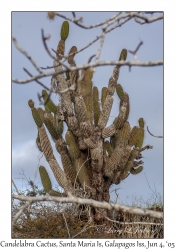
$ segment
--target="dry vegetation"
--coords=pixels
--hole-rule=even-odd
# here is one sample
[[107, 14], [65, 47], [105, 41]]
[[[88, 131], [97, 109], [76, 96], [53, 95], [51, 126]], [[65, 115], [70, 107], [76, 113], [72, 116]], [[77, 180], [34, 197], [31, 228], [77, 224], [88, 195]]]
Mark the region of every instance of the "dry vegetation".
[[[127, 238], [163, 238], [163, 219], [156, 219], [144, 216], [128, 214], [128, 213], [119, 212], [113, 211], [112, 220], [108, 219], [110, 223], [109, 225], [97, 225], [93, 224], [90, 211], [92, 209], [89, 205], [84, 206], [76, 204], [64, 204], [52, 202], [35, 202], [23, 211], [22, 215], [17, 220], [14, 225], [12, 234], [12, 238], [23, 238], [25, 239], [30, 238], [34, 239], [59, 238], [57, 239], [66, 238], [120, 238], [118, 239]], [[13, 199], [12, 210], [12, 219], [15, 215], [26, 202], [17, 202]], [[163, 212], [163, 204], [153, 203], [152, 205], [148, 204], [146, 208], [157, 211]], [[37, 195], [37, 193], [45, 193], [41, 190], [36, 192], [31, 191], [25, 192], [25, 195]], [[133, 207], [137, 206], [133, 203]]]

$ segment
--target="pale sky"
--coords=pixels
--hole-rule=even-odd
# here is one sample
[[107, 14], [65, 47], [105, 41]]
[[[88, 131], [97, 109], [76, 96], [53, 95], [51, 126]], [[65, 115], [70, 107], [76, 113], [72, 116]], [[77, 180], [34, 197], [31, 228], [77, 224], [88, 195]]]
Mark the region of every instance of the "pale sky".
[[[33, 181], [38, 165], [44, 165], [47, 169], [49, 173], [54, 187], [56, 182], [48, 164], [42, 156], [40, 163], [38, 159], [41, 155], [35, 144], [37, 129], [32, 117], [30, 108], [28, 106], [28, 100], [31, 99], [35, 102], [35, 106], [39, 108], [39, 102], [37, 94], [42, 92], [42, 87], [35, 82], [23, 85], [12, 83], [12, 175], [19, 189], [26, 189], [26, 182], [21, 180], [22, 168], [27, 178]], [[156, 135], [163, 135], [163, 66], [149, 67], [132, 67], [130, 73], [128, 67], [125, 66], [121, 68], [118, 82], [123, 86], [125, 92], [129, 93], [131, 110], [128, 121], [132, 127], [136, 125], [139, 118], [143, 117], [151, 132]], [[143, 43], [138, 52], [137, 55], [140, 61], [152, 61], [163, 60], [163, 20], [150, 24], [140, 25], [132, 20], [108, 34], [105, 39], [100, 61], [108, 60], [117, 60], [122, 49], [134, 50], [142, 39]], [[43, 28], [46, 35], [51, 35], [50, 39], [47, 43], [50, 49], [56, 49], [60, 38], [60, 29], [63, 19], [58, 17], [53, 21], [47, 20], [47, 12], [12, 12], [12, 32], [21, 47], [28, 52], [39, 66], [44, 67], [53, 65], [53, 60], [48, 55], [44, 48], [41, 38], [41, 29]], [[137, 200], [142, 199], [147, 202], [153, 195], [149, 187], [150, 186], [155, 192], [163, 197], [163, 139], [154, 138], [145, 131], [145, 138], [144, 145], [150, 144], [154, 149], [143, 152], [144, 170], [139, 174], [135, 176], [131, 175], [117, 186], [112, 185], [111, 190], [118, 189], [119, 199], [119, 203], [131, 204]], [[87, 30], [81, 28], [70, 22], [70, 33], [66, 42], [66, 51], [67, 53], [74, 44], [79, 49], [85, 46], [97, 36], [101, 34], [101, 27], [93, 29]], [[20, 79], [28, 78], [28, 75], [24, 72], [23, 66], [33, 75], [38, 74], [27, 58], [18, 51], [12, 43], [12, 77]], [[108, 81], [112, 73], [114, 66], [98, 67], [93, 79], [94, 86], [101, 88], [108, 85]], [[115, 14], [115, 12], [79, 12], [76, 16], [83, 16], [84, 25], [88, 25], [103, 21]], [[77, 65], [87, 63], [88, 59], [94, 54], [96, 54], [100, 41], [98, 41], [75, 57]], [[113, 108], [111, 112], [108, 125], [110, 125], [118, 114], [119, 99], [115, 92]], [[50, 87], [50, 77], [40, 79], [46, 86]], [[41, 182], [38, 173], [34, 184], [41, 186]], [[59, 98], [52, 94], [52, 100], [57, 103]], [[60, 157], [56, 150], [54, 150], [55, 156], [60, 163]], [[127, 60], [134, 61], [133, 55], [128, 54]], [[68, 12], [63, 14], [72, 18], [72, 14]], [[115, 200], [114, 191], [111, 195], [111, 199]]]

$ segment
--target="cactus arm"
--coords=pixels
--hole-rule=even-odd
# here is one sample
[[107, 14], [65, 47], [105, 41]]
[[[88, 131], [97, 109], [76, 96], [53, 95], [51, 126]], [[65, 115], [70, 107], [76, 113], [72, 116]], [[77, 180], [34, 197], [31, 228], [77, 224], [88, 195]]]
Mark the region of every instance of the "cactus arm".
[[48, 94], [46, 90], [43, 90], [42, 92], [42, 96], [45, 102], [46, 102], [45, 106], [47, 110], [47, 108], [54, 113], [58, 112], [57, 111], [57, 106], [53, 103]]
[[43, 151], [45, 157], [47, 161], [48, 161], [53, 158], [54, 158], [52, 147], [49, 139], [44, 126], [43, 124], [39, 129], [38, 127], [39, 134], [41, 145], [41, 147]]
[[84, 160], [80, 157], [76, 159], [75, 160], [75, 165], [74, 163], [76, 171], [77, 172], [75, 180], [75, 182], [77, 177], [80, 182], [82, 187], [84, 188], [84, 185], [90, 187], [91, 187], [91, 182], [89, 177], [88, 174], [85, 164]]
[[69, 34], [69, 25], [68, 21], [64, 21], [62, 25], [60, 34], [61, 38], [61, 39], [65, 41], [67, 38]]
[[107, 87], [103, 87], [101, 93], [101, 104], [103, 108], [104, 104], [106, 98], [109, 93], [108, 88]]
[[53, 120], [50, 119], [48, 114], [46, 112], [44, 115], [44, 123], [46, 126], [53, 139], [56, 140], [60, 137], [59, 136], [57, 132], [53, 123]]
[[115, 169], [116, 170], [121, 158], [123, 154], [123, 151], [124, 147], [123, 143], [120, 143], [114, 150], [111, 156], [107, 161], [104, 168], [104, 175], [110, 178], [111, 180], [113, 177]]
[[42, 127], [37, 130], [39, 130], [39, 134], [41, 143], [41, 147], [45, 156], [45, 157], [49, 164], [59, 185], [65, 189], [67, 191], [70, 186], [70, 184], [67, 179], [65, 173], [60, 167], [56, 160], [55, 159], [53, 152], [53, 150], [46, 132], [44, 126], [42, 126]]
[[116, 129], [113, 123], [111, 126], [110, 124], [110, 126], [103, 129], [102, 132], [102, 138], [107, 138], [112, 136], [116, 133]]
[[138, 120], [140, 128], [139, 129], [138, 134], [138, 138], [136, 143], [136, 147], [142, 148], [144, 137], [144, 122], [143, 118], [141, 118]]
[[74, 135], [71, 131], [68, 130], [65, 136], [67, 145], [68, 145], [70, 154], [72, 159], [76, 159], [80, 157], [80, 151], [78, 145], [76, 141], [76, 139]]
[[42, 183], [43, 186], [46, 193], [48, 193], [52, 188], [52, 184], [49, 176], [47, 171], [44, 166], [40, 166], [39, 169], [40, 176]]
[[144, 167], [140, 166], [137, 168], [131, 168], [130, 173], [134, 175], [138, 174], [144, 169], [142, 168]]
[[107, 95], [106, 99], [105, 100], [104, 105], [99, 118], [98, 122], [98, 126], [101, 130], [104, 129], [104, 128], [106, 125], [108, 121], [112, 106], [113, 102], [113, 97], [111, 95]]
[[99, 96], [98, 88], [95, 86], [93, 88], [93, 108], [94, 118], [94, 122], [95, 128], [98, 124], [98, 123], [101, 111], [100, 111]]
[[55, 177], [55, 180], [56, 178], [58, 184], [63, 188], [64, 188], [65, 191], [72, 191], [72, 186], [70, 182], [67, 178], [64, 171], [61, 169], [58, 163], [55, 159], [52, 159], [48, 161], [49, 164]]
[[67, 178], [69, 179], [73, 187], [75, 180], [76, 176], [76, 172], [73, 164], [68, 153], [62, 153], [61, 156], [61, 160], [64, 170], [65, 173]]
[[44, 166], [40, 166], [39, 169], [40, 176], [42, 184], [46, 193], [47, 193], [51, 196], [63, 196], [64, 194], [59, 192], [52, 189], [52, 184], [49, 176], [47, 171]]
[[121, 128], [123, 125], [125, 121], [127, 109], [128, 104], [127, 102], [123, 102], [123, 103], [120, 108], [120, 112], [119, 114], [115, 119], [113, 123], [116, 129], [116, 130]]
[[104, 150], [108, 152], [109, 157], [111, 157], [112, 153], [113, 153], [113, 149], [109, 141], [105, 141], [104, 144]]
[[[76, 51], [77, 53], [77, 48], [78, 47], [74, 46], [70, 49], [68, 57], [68, 63], [69, 63], [71, 67], [75, 67], [76, 65], [74, 58]], [[73, 72], [68, 72], [69, 74], [70, 82], [70, 86], [76, 85], [75, 86], [75, 90], [77, 89], [77, 81], [79, 76], [78, 71], [71, 71]], [[74, 102], [75, 95], [75, 91], [74, 91], [70, 90], [70, 94], [72, 102]]]
[[33, 118], [36, 124], [39, 128], [41, 127], [43, 123], [42, 118], [41, 120], [38, 110], [34, 107], [34, 103], [31, 99], [30, 101], [29, 99], [28, 104], [31, 109]]

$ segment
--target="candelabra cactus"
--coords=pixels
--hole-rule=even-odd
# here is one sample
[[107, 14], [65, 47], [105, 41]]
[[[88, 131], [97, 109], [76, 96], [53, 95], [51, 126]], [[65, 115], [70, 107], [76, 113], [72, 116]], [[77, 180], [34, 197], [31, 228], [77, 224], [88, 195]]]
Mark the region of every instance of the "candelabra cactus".
[[[92, 85], [93, 69], [83, 69], [80, 76], [78, 71], [72, 71], [64, 73], [59, 73], [62, 69], [62, 65], [60, 61], [64, 56], [65, 42], [69, 33], [69, 24], [67, 21], [63, 23], [61, 30], [61, 39], [58, 44], [57, 53], [56, 58], [53, 63], [55, 71], [58, 74], [54, 76], [55, 85], [54, 86], [55, 91], [60, 97], [60, 103], [56, 106], [50, 98], [46, 90], [42, 90], [42, 96], [45, 103], [45, 111], [41, 108], [35, 108], [32, 99], [28, 103], [32, 112], [33, 117], [38, 129], [38, 133], [36, 141], [39, 150], [42, 151], [47, 161], [51, 168], [58, 183], [64, 190], [64, 195], [58, 192], [53, 190], [47, 171], [42, 165], [39, 170], [43, 186], [46, 192], [50, 195], [58, 196], [65, 195], [69, 192], [74, 193], [77, 187], [81, 190], [86, 190], [93, 199], [100, 201], [109, 201], [110, 197], [109, 193], [109, 189], [112, 184], [118, 184], [130, 174], [138, 174], [142, 171], [143, 167], [138, 165], [143, 161], [137, 161], [142, 158], [141, 152], [146, 148], [151, 148], [151, 146], [142, 147], [144, 136], [144, 122], [143, 118], [139, 118], [139, 126], [135, 126], [131, 129], [128, 119], [130, 107], [129, 95], [123, 89], [121, 85], [117, 83], [121, 66], [114, 67], [113, 73], [109, 80], [108, 87], [103, 87], [101, 93], [101, 105], [99, 101], [99, 91], [97, 87]], [[115, 90], [120, 100], [119, 113], [110, 126], [106, 127], [109, 117], [113, 102], [113, 97]], [[52, 147], [46, 131], [46, 127], [50, 134], [61, 157], [62, 169], [59, 165], [54, 155]], [[67, 58], [70, 66], [76, 66], [74, 59], [77, 49], [74, 45], [70, 50]], [[99, 209], [98, 212], [94, 209], [95, 220], [99, 221], [106, 212]], [[123, 49], [118, 60], [126, 60], [127, 54], [127, 50]], [[68, 128], [64, 139], [63, 134], [63, 124], [66, 123]], [[74, 91], [71, 87], [75, 86]]]

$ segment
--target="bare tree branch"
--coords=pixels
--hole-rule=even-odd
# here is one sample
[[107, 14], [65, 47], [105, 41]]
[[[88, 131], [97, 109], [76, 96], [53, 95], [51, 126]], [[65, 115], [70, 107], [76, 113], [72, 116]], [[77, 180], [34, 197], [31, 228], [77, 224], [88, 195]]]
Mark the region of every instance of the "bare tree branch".
[[64, 215], [64, 213], [62, 213], [63, 218], [65, 222], [66, 227], [69, 237], [70, 238], [71, 238], [69, 230], [67, 223], [67, 221]]
[[25, 51], [21, 48], [17, 42], [16, 38], [12, 35], [12, 39], [16, 48], [30, 60], [30, 61], [39, 73], [41, 74], [44, 72], [41, 70], [40, 69], [30, 55]]
[[35, 202], [38, 201], [52, 201], [66, 203], [71, 203], [86, 204], [91, 206], [96, 207], [102, 208], [110, 210], [113, 209], [117, 211], [121, 211], [125, 213], [126, 212], [131, 214], [135, 214], [144, 216], [148, 216], [153, 218], [157, 218], [159, 219], [163, 218], [163, 214], [162, 212], [158, 212], [146, 209], [136, 208], [129, 207], [122, 205], [104, 202], [105, 201], [101, 202], [90, 199], [84, 199], [76, 197], [75, 197], [71, 195], [68, 197], [51, 197], [47, 196], [41, 197], [27, 197], [19, 195], [12, 195], [12, 198], [17, 199], [23, 201]]
[[157, 138], [163, 138], [163, 136], [156, 136], [151, 133], [148, 128], [148, 127], [147, 125], [147, 130], [150, 135]]
[[[121, 11], [114, 16], [100, 23], [95, 24], [88, 26], [86, 26], [82, 24], [79, 23], [83, 21], [83, 19], [82, 17], [78, 19], [72, 19], [65, 16], [59, 13], [56, 13], [57, 16], [64, 18], [64, 19], [74, 23], [78, 26], [85, 29], [90, 29], [98, 27], [104, 24], [105, 24], [111, 20], [115, 19], [115, 21], [119, 21], [128, 17], [133, 18], [135, 18], [135, 21], [141, 24], [154, 22], [159, 20], [162, 19], [163, 19], [163, 15], [160, 15], [155, 17], [149, 18], [144, 15], [139, 14], [139, 12], [128, 12], [125, 14], [121, 15], [119, 15], [123, 13]], [[140, 19], [144, 20], [142, 21], [138, 20]]]
[[[132, 15], [135, 17], [135, 21], [139, 23], [140, 24], [150, 23], [153, 22], [163, 19], [163, 15], [158, 16], [150, 18], [150, 19], [143, 15], [138, 14], [134, 14], [136, 15]], [[143, 19], [143, 21], [138, 20], [140, 19]]]
[[[118, 13], [112, 17], [100, 23], [94, 24], [95, 25], [86, 26], [79, 23], [82, 22], [83, 18], [81, 17], [78, 19], [77, 20], [74, 15], [74, 18], [74, 19], [69, 18], [59, 13], [56, 13], [57, 16], [64, 18], [64, 19], [74, 23], [78, 26], [85, 29], [90, 29], [98, 27], [103, 25], [104, 24], [105, 24], [110, 21], [114, 19], [119, 16], [121, 12]], [[75, 15], [75, 11], [74, 14]]]
[[149, 222], [133, 222], [135, 221], [131, 222], [124, 222], [113, 220], [105, 216], [106, 219], [112, 222], [114, 222], [118, 224], [129, 225], [149, 225], [147, 224], [152, 225], [163, 225], [163, 223], [159, 223]]
[[16, 214], [12, 221], [12, 227], [13, 227], [16, 221], [27, 207], [32, 203], [32, 200], [29, 200]]
[[44, 30], [43, 29], [41, 30], [42, 36], [42, 40], [45, 48], [47, 52], [52, 59], [56, 59], [55, 58], [51, 53], [47, 46], [46, 41], [47, 39], [44, 35]]
[[15, 188], [17, 193], [19, 194], [17, 195], [20, 195], [19, 191], [13, 179], [12, 178], [12, 182]]
[[[44, 88], [48, 90], [50, 89], [38, 80], [36, 79], [35, 81]], [[33, 76], [27, 69], [23, 68], [26, 73], [30, 76], [33, 77]]]
[[18, 83], [20, 84], [24, 84], [35, 80], [38, 79], [49, 76], [56, 76], [56, 75], [64, 73], [68, 71], [73, 71], [81, 69], [86, 69], [92, 67], [96, 67], [108, 65], [113, 65], [130, 66], [128, 67], [137, 66], [147, 67], [154, 66], [158, 66], [163, 65], [163, 61], [161, 60], [157, 61], [151, 62], [135, 62], [127, 61], [109, 61], [95, 62], [88, 64], [83, 65], [75, 67], [66, 67], [68, 68], [59, 72], [54, 72], [56, 71], [45, 73], [43, 73], [39, 75], [26, 79], [20, 80], [13, 78], [12, 77], [12, 82]]
[[141, 41], [138, 45], [134, 51], [129, 50], [127, 51], [134, 55], [136, 54], [139, 49], [142, 44], [143, 46], [143, 41]]

